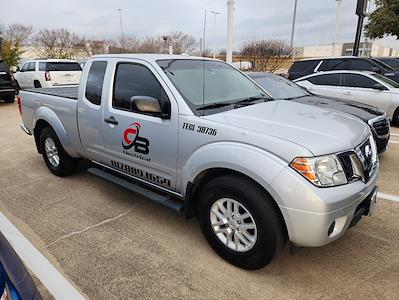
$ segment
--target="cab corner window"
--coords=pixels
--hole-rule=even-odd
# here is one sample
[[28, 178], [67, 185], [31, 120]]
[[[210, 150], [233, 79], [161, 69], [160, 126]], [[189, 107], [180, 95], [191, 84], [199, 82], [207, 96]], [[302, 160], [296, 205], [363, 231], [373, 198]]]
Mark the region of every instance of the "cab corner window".
[[94, 61], [91, 66], [89, 72], [87, 80], [85, 95], [86, 99], [92, 103], [96, 105], [101, 105], [101, 98], [103, 86], [104, 77], [107, 65], [107, 62], [103, 61]]
[[119, 63], [117, 66], [114, 84], [113, 101], [113, 108], [140, 113], [144, 113], [138, 109], [132, 101], [132, 97], [138, 96], [151, 97], [155, 99], [159, 102], [162, 112], [169, 113], [170, 111], [170, 105], [166, 95], [161, 85], [151, 71], [145, 66], [133, 63]]

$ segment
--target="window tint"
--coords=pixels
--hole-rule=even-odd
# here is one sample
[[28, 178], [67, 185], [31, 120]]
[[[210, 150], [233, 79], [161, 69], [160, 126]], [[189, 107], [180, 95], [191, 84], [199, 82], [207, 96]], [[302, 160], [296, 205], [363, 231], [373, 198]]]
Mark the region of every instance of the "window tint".
[[23, 72], [27, 71], [29, 64], [30, 63], [26, 63], [22, 66], [21, 71]]
[[169, 102], [166, 95], [158, 81], [150, 70], [143, 65], [128, 63], [119, 63], [117, 66], [114, 84], [113, 103], [113, 107], [124, 110], [139, 112], [135, 107], [131, 107], [130, 100], [133, 96], [149, 96], [157, 99], [160, 103], [162, 110], [166, 113], [166, 106]]
[[80, 71], [82, 70], [78, 62], [48, 62], [47, 65], [47, 71]]
[[107, 65], [107, 62], [101, 61], [95, 61], [91, 65], [87, 79], [86, 87], [85, 96], [90, 102], [97, 105], [101, 105], [101, 99], [104, 77]]
[[35, 71], [35, 68], [36, 62], [30, 62], [28, 66], [28, 70], [26, 71]]
[[39, 62], [39, 71], [46, 71], [46, 63], [44, 62]]
[[[373, 66], [371, 63], [366, 60], [360, 59], [354, 59], [350, 61], [350, 70], [354, 70], [371, 71], [373, 67]], [[376, 65], [375, 67], [377, 67]]]
[[327, 74], [325, 75], [321, 75], [312, 77], [307, 79], [310, 82], [316, 85], [338, 86], [340, 86], [340, 74]]
[[333, 65], [332, 65], [330, 70], [349, 70], [351, 68], [350, 61], [350, 60], [345, 59], [347, 60], [341, 60], [337, 61], [337, 63]]
[[306, 60], [304, 61], [300, 61], [294, 62], [294, 64], [290, 67], [289, 72], [304, 72], [313, 68], [314, 69], [320, 61], [321, 60]]
[[377, 83], [377, 82], [370, 78], [363, 75], [357, 74], [343, 74], [344, 78], [343, 82], [343, 86], [349, 87], [368, 88], [373, 88], [371, 87]]
[[337, 66], [343, 62], [343, 60], [341, 59], [325, 59], [318, 69], [320, 71], [327, 71], [332, 70]]

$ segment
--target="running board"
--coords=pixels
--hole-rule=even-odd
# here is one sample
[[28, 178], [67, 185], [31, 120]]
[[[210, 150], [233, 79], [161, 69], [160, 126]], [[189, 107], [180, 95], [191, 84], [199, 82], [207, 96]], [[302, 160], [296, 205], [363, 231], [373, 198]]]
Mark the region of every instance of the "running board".
[[92, 168], [87, 169], [87, 172], [93, 175], [103, 179], [110, 182], [114, 184], [125, 188], [135, 193], [147, 198], [152, 201], [165, 206], [175, 211], [181, 213], [184, 209], [184, 205], [175, 201], [173, 197], [169, 195], [161, 194], [146, 188], [139, 184], [131, 180], [124, 179], [123, 177], [115, 175], [110, 172], [94, 167], [90, 167]]

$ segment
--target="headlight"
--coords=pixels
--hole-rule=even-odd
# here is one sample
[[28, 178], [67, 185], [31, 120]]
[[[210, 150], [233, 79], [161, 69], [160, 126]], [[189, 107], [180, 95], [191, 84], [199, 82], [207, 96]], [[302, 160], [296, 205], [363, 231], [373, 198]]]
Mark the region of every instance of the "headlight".
[[341, 185], [347, 183], [347, 179], [341, 163], [338, 158], [335, 154], [329, 155], [308, 158], [306, 157], [302, 157], [296, 158], [291, 162], [290, 166], [302, 175], [311, 182], [317, 186], [321, 187], [325, 187]]

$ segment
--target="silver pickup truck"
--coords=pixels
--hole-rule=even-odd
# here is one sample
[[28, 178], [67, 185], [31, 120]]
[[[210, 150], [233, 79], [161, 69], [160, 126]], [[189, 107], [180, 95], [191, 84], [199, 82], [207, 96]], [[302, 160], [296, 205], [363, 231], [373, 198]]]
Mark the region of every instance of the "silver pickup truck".
[[184, 56], [162, 55], [125, 55], [96, 55], [85, 64], [79, 87], [40, 89], [21, 91], [18, 102], [23, 122], [20, 127], [27, 133], [34, 136], [37, 148], [51, 172], [58, 176], [64, 176], [77, 171], [79, 159], [85, 158], [93, 162], [88, 172], [185, 214], [187, 219], [196, 216], [207, 241], [220, 256], [239, 267], [254, 269], [267, 265], [282, 249], [288, 239], [292, 245], [304, 247], [318, 247], [334, 241], [341, 236], [364, 215], [370, 215], [376, 202], [376, 183], [379, 165], [375, 143], [368, 126], [355, 117], [338, 112], [283, 100], [273, 100], [267, 92], [241, 72], [221, 61]]

